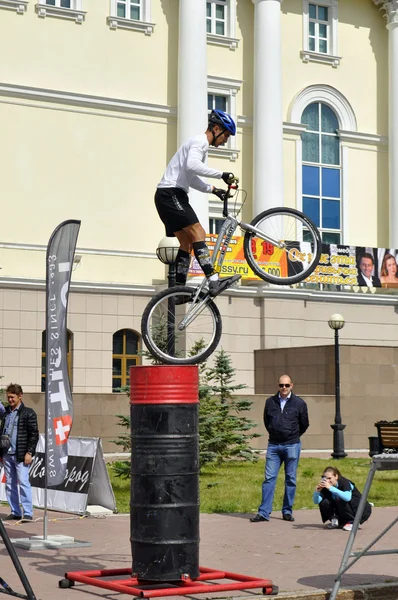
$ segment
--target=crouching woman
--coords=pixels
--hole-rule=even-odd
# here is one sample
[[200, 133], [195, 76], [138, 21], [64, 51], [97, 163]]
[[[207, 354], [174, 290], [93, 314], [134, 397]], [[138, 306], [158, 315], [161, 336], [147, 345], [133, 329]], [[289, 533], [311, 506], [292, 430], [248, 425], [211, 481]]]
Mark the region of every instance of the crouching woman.
[[[354, 483], [342, 476], [339, 470], [333, 467], [327, 467], [324, 471], [321, 480], [316, 487], [313, 496], [313, 500], [319, 507], [323, 524], [324, 522], [331, 521], [325, 526], [330, 529], [341, 528], [346, 531], [350, 531], [361, 499], [361, 494]], [[371, 516], [371, 505], [367, 501], [360, 522], [363, 523]]]

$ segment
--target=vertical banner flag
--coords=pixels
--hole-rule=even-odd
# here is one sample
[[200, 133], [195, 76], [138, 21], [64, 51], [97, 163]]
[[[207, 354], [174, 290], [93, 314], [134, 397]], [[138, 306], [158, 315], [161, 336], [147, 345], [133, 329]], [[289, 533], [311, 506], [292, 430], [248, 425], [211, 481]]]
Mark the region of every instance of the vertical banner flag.
[[73, 403], [68, 372], [67, 353], [67, 328], [66, 323], [68, 299], [71, 275], [76, 244], [81, 222], [76, 220], [67, 220], [60, 224], [54, 231], [48, 243], [46, 261], [46, 378], [45, 382], [46, 430], [46, 480], [49, 487], [58, 485], [64, 480], [68, 459], [67, 441], [70, 434], [73, 420]]

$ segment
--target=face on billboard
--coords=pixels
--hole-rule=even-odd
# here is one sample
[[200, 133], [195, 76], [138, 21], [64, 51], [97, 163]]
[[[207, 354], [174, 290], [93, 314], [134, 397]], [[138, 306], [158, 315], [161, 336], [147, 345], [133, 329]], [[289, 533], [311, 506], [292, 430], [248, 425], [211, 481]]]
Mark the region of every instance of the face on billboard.
[[364, 276], [368, 278], [372, 277], [373, 266], [373, 262], [370, 258], [364, 257], [362, 257], [360, 263], [360, 269]]
[[395, 260], [394, 257], [391, 257], [386, 261], [385, 265], [387, 272], [388, 275], [391, 276], [395, 276], [397, 272], [397, 265]]

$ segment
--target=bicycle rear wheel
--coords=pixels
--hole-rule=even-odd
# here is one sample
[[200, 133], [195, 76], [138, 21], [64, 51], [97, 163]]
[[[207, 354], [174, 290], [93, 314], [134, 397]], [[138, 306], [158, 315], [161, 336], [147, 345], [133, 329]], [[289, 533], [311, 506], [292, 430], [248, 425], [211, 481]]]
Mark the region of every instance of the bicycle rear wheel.
[[[185, 286], [175, 286], [167, 289], [158, 294], [149, 302], [142, 315], [141, 326], [142, 337], [149, 351], [156, 359], [165, 364], [182, 365], [191, 365], [199, 363], [207, 359], [214, 351], [220, 341], [222, 330], [221, 316], [217, 307], [207, 294], [201, 293], [196, 304], [192, 302], [197, 289]], [[197, 307], [197, 313], [189, 324], [182, 328], [183, 320], [191, 309]], [[175, 304], [178, 299], [184, 299], [184, 304]]]
[[301, 212], [291, 208], [272, 208], [261, 213], [251, 222], [252, 226], [262, 231], [273, 240], [273, 243], [266, 241], [254, 232], [246, 231], [244, 238], [244, 251], [245, 257], [250, 267], [257, 276], [270, 283], [282, 285], [288, 285], [302, 281], [312, 273], [318, 264], [322, 248], [322, 242], [318, 229], [310, 219]]

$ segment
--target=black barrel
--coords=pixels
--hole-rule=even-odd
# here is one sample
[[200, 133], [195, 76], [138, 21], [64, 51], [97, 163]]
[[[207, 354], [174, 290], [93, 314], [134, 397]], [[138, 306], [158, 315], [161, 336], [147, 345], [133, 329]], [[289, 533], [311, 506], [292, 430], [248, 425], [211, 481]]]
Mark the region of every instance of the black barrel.
[[199, 455], [198, 432], [198, 367], [143, 366], [131, 368], [131, 541], [133, 565], [133, 572], [140, 581], [166, 582], [180, 580], [185, 574], [193, 579], [199, 576]]

